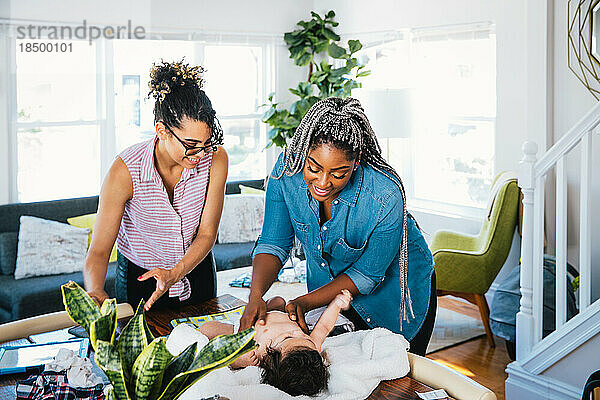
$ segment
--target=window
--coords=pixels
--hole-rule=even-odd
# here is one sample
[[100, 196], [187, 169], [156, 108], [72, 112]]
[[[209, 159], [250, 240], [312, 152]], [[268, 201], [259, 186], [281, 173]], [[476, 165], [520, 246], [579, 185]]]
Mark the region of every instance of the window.
[[[17, 200], [23, 202], [93, 195], [98, 193], [100, 182], [99, 122], [97, 117], [96, 96], [96, 47], [84, 41], [72, 41], [72, 52], [59, 53], [37, 52], [16, 52], [17, 119], [16, 123], [17, 161]], [[29, 40], [18, 40], [16, 45], [27, 44]]]
[[263, 48], [256, 46], [205, 46], [206, 90], [220, 119], [224, 133], [224, 141], [229, 157], [228, 180], [261, 179], [266, 176], [266, 158], [264, 149], [266, 145], [266, 134], [264, 125], [261, 121], [262, 113], [258, 113], [258, 107], [265, 102], [263, 84], [264, 80], [263, 67]]
[[154, 62], [178, 60], [185, 56], [187, 62], [201, 65], [206, 69], [204, 89], [211, 100], [224, 131], [224, 144], [229, 156], [228, 180], [261, 179], [266, 175], [265, 131], [258, 112], [258, 106], [263, 103], [265, 98], [263, 65], [265, 65], [263, 47], [255, 45], [207, 45], [200, 42], [173, 40], [148, 40], [144, 41], [123, 40], [114, 42], [115, 88], [115, 118], [117, 145], [119, 151], [133, 144], [154, 136], [153, 99], [147, 99], [150, 66]]
[[216, 37], [177, 33], [157, 39], [129, 40], [64, 41], [72, 45], [73, 52], [19, 52], [20, 45], [25, 46], [29, 41], [14, 38], [17, 50], [14, 57], [16, 84], [16, 112], [14, 116], [17, 154], [15, 158], [16, 187], [10, 190], [16, 200], [22, 202], [48, 200], [98, 194], [103, 177], [117, 154], [128, 146], [154, 136], [153, 98], [147, 99], [149, 74], [152, 62], [179, 60], [185, 57], [186, 62], [203, 65], [206, 70], [204, 88], [212, 102], [224, 131], [224, 145], [230, 155], [229, 180], [263, 179], [267, 172], [266, 131], [258, 109], [272, 88], [271, 74], [273, 38], [233, 38], [228, 42], [220, 35]]
[[472, 26], [450, 31], [438, 28], [413, 30], [405, 38], [365, 49], [361, 56], [368, 60], [372, 75], [363, 81], [363, 88], [410, 89], [412, 129], [408, 136], [380, 140], [382, 149], [390, 162], [404, 178], [410, 206], [458, 212], [469, 208], [484, 208], [492, 181], [496, 108], [495, 36], [492, 25]]
[[119, 40], [113, 42], [114, 88], [116, 154], [134, 144], [154, 137], [155, 133], [153, 109], [154, 105], [154, 97], [147, 98], [148, 92], [149, 74], [153, 63], [158, 63], [162, 60], [169, 61], [179, 60], [185, 57], [186, 62], [193, 64], [199, 63], [195, 42], [178, 40]]

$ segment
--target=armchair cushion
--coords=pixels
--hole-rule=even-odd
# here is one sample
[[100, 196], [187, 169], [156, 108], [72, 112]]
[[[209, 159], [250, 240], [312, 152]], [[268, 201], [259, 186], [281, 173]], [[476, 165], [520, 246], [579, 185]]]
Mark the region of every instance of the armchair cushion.
[[434, 236], [431, 248], [434, 260], [437, 279], [437, 288], [441, 290], [467, 293], [484, 294], [489, 288], [508, 256], [512, 242], [512, 238], [517, 222], [519, 197], [519, 189], [515, 181], [507, 181], [497, 193], [489, 219], [485, 218], [479, 234], [475, 236], [449, 231], [438, 231]]
[[479, 236], [475, 235], [470, 235], [447, 230], [439, 230], [441, 231], [436, 231], [433, 237], [431, 248], [432, 254], [441, 249], [462, 250], [475, 252], [481, 248], [481, 242]]
[[486, 255], [481, 255], [475, 252], [470, 252], [447, 249], [445, 250], [438, 250], [434, 255], [436, 270], [437, 289], [457, 292], [485, 294], [498, 271], [488, 268], [489, 262], [493, 257]]

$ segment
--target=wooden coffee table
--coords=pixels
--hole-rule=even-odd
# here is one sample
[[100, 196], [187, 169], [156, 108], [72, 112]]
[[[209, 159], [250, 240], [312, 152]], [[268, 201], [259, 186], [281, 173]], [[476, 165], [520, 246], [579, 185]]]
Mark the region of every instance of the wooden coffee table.
[[[147, 322], [154, 335], [159, 336], [163, 336], [168, 335], [171, 331], [170, 321], [177, 318], [203, 315], [221, 312], [235, 308], [246, 304], [244, 301], [229, 294], [225, 294], [197, 305], [183, 307], [176, 310], [151, 310], [146, 314], [147, 318]], [[381, 382], [378, 386], [369, 396], [368, 400], [382, 399], [391, 400], [419, 400], [416, 392], [425, 392], [433, 389], [428, 386], [423, 384], [407, 376], [402, 378]], [[18, 381], [27, 378], [29, 374], [15, 374], [13, 375], [0, 376], [0, 400], [13, 400], [15, 397], [15, 386]], [[119, 324], [121, 325], [124, 321], [120, 319]]]

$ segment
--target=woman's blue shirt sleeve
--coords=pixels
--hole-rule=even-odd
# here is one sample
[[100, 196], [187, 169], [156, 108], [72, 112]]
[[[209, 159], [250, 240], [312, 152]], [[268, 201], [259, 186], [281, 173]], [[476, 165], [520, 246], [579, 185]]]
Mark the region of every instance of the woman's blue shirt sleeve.
[[[286, 177], [285, 174], [282, 178], [276, 179], [270, 176], [267, 184], [264, 219], [261, 234], [258, 239], [252, 254], [253, 259], [257, 254], [265, 253], [273, 255], [279, 258], [282, 264], [284, 264], [294, 243], [294, 231], [285, 199], [283, 194], [282, 181]], [[279, 169], [277, 163], [273, 170], [273, 175]]]

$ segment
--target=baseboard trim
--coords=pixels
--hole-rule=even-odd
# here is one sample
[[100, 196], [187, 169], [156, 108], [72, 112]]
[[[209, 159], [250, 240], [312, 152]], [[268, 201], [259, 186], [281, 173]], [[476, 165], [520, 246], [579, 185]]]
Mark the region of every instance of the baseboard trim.
[[523, 369], [517, 362], [512, 362], [507, 366], [506, 370], [508, 377], [505, 383], [506, 400], [519, 400], [523, 399], [532, 400], [553, 400], [557, 399], [572, 400], [580, 400], [583, 392], [578, 388], [550, 377], [532, 374]]

